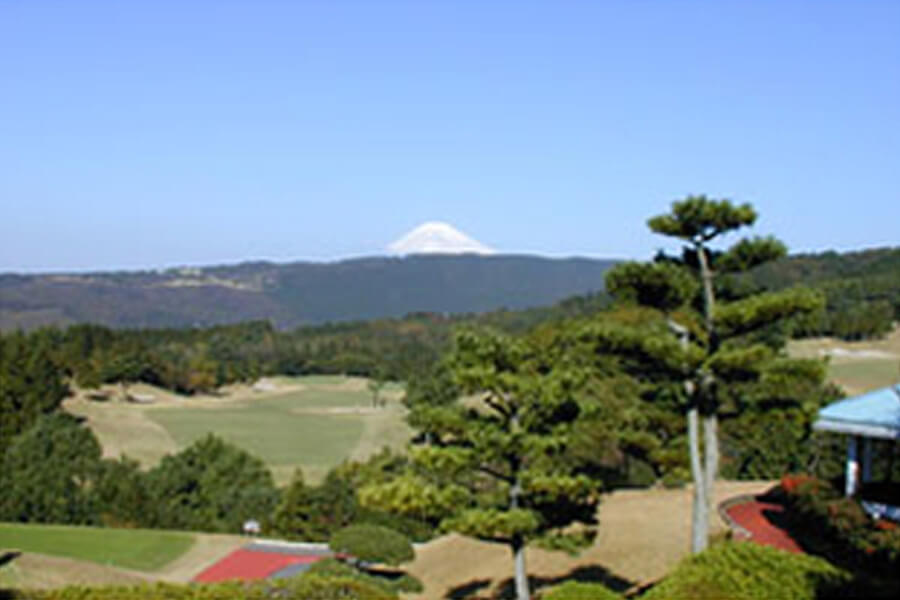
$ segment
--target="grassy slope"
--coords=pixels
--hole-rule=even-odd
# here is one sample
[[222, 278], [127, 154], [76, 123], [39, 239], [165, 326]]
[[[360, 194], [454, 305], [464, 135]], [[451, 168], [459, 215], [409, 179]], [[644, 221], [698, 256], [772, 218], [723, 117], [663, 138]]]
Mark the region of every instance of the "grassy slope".
[[102, 444], [105, 455], [115, 457], [123, 453], [139, 460], [147, 467], [154, 465], [167, 453], [173, 452], [212, 432], [262, 458], [272, 470], [277, 482], [286, 483], [296, 467], [302, 468], [307, 481], [318, 482], [328, 470], [347, 458], [364, 459], [385, 445], [400, 449], [409, 438], [410, 432], [403, 419], [404, 410], [399, 403], [403, 387], [390, 383], [381, 394], [389, 401], [385, 409], [372, 410], [370, 393], [363, 378], [317, 377], [295, 378], [279, 377], [272, 380], [274, 390], [258, 392], [245, 387], [231, 390], [224, 396], [185, 398], [145, 386], [134, 386], [133, 392], [154, 395], [155, 404], [139, 405], [116, 402], [98, 403], [76, 398], [66, 403], [67, 409], [86, 418]]
[[194, 538], [191, 534], [159, 531], [111, 529], [49, 525], [0, 524], [0, 548], [14, 549], [27, 552], [85, 560], [101, 564], [143, 571], [156, 571], [187, 552], [194, 542]]
[[152, 580], [153, 576], [90, 562], [46, 555], [24, 553], [11, 562], [0, 567], [0, 589], [42, 589], [63, 587], [69, 585], [99, 586], [110, 585], [133, 585]]
[[854, 395], [900, 382], [900, 327], [896, 327], [892, 333], [881, 340], [857, 342], [846, 342], [830, 338], [822, 338], [794, 341], [789, 344], [789, 351], [793, 356], [810, 357], [821, 357], [830, 354], [829, 363], [829, 378], [840, 386], [850, 395]]

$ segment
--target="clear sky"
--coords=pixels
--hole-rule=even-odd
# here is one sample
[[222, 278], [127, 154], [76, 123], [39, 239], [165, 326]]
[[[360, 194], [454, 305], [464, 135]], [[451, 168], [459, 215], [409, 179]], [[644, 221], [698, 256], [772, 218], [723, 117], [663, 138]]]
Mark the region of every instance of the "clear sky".
[[761, 215], [756, 232], [781, 237], [795, 251], [900, 245], [900, 1], [853, 1], [512, 1], [486, 0], [146, 1], [0, 0], [0, 271], [94, 270], [235, 262], [249, 259], [322, 260], [381, 253], [387, 244], [425, 220], [447, 221], [479, 241], [505, 252], [647, 258], [664, 242], [646, 231], [646, 220], [690, 192], [754, 203]]

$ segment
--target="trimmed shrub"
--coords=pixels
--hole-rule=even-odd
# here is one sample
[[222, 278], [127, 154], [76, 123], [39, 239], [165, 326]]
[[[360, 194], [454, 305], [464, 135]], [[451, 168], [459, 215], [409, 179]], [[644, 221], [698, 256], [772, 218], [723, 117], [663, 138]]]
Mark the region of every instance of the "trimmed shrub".
[[596, 583], [588, 583], [569, 581], [549, 589], [548, 591], [541, 595], [541, 600], [622, 600], [621, 596], [605, 587], [604, 585]]
[[348, 554], [360, 561], [371, 563], [380, 563], [395, 565], [410, 561], [414, 558], [414, 551], [410, 542], [405, 536], [391, 529], [376, 525], [352, 525], [337, 532], [332, 536], [328, 546], [337, 554]]
[[343, 577], [325, 577], [318, 575], [306, 575], [302, 577], [274, 582], [244, 583], [232, 583], [212, 585], [182, 585], [164, 584], [124, 587], [88, 587], [74, 586], [56, 590], [11, 592], [13, 600], [276, 600], [397, 600], [397, 595], [391, 591], [354, 579]]
[[313, 575], [332, 579], [336, 578], [351, 579], [376, 587], [388, 592], [418, 593], [424, 590], [422, 583], [417, 579], [401, 572], [388, 572], [357, 569], [347, 564], [334, 559], [326, 559], [314, 563], [307, 572], [308, 575]]
[[641, 600], [720, 600], [724, 598], [731, 600], [814, 600], [836, 590], [849, 581], [850, 575], [821, 559], [806, 555], [794, 554], [748, 542], [727, 542], [715, 546], [697, 555], [689, 557], [644, 596]]

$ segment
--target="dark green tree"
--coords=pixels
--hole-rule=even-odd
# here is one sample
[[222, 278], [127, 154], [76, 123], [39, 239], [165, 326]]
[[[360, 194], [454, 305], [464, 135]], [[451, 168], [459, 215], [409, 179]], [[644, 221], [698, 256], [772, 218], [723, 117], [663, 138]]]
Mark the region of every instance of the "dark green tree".
[[155, 512], [153, 519], [154, 527], [222, 532], [239, 532], [244, 521], [252, 518], [262, 520], [271, 513], [277, 502], [278, 494], [269, 471], [263, 462], [245, 451], [211, 434], [176, 454], [167, 456], [148, 475], [148, 485], [153, 492]]
[[68, 393], [68, 389], [53, 358], [52, 341], [47, 330], [30, 334], [19, 332], [0, 336], [0, 455], [13, 438], [33, 425], [40, 416], [54, 412]]
[[23, 522], [37, 522], [71, 524], [96, 523], [97, 513], [92, 491], [98, 478], [101, 452], [100, 446], [90, 430], [80, 424], [73, 418], [64, 414], [54, 414], [40, 417], [30, 429], [14, 439], [3, 457], [0, 475], [0, 520]]
[[[739, 412], [750, 399], [746, 394], [746, 384], [775, 379], [787, 360], [764, 333], [780, 323], [822, 308], [822, 297], [807, 290], [796, 288], [763, 293], [753, 289], [725, 294], [728, 276], [745, 272], [786, 255], [785, 246], [773, 238], [743, 239], [724, 251], [713, 248], [723, 237], [755, 222], [757, 214], [749, 204], [736, 206], [727, 200], [713, 200], [701, 195], [673, 203], [671, 211], [648, 220], [651, 230], [684, 242], [681, 257], [658, 256], [654, 264], [625, 263], [609, 273], [606, 287], [617, 298], [660, 310], [666, 326], [638, 328], [598, 326], [588, 332], [600, 351], [630, 356], [637, 363], [632, 366], [645, 380], [680, 381], [686, 409], [691, 477], [694, 484], [694, 501], [692, 547], [697, 553], [706, 547], [713, 486], [719, 470], [719, 416], [724, 412]], [[822, 367], [806, 362], [803, 367], [822, 383]], [[703, 434], [702, 447], [700, 439], [701, 422]], [[762, 406], [767, 398], [758, 398]], [[793, 399], [778, 398], [783, 403]]]
[[151, 526], [153, 521], [147, 518], [154, 513], [155, 502], [153, 492], [149, 487], [148, 476], [141, 471], [139, 462], [124, 456], [117, 460], [103, 460], [99, 466], [97, 478], [93, 492], [100, 518], [104, 525], [116, 527], [132, 527]]
[[[596, 484], [578, 471], [565, 455], [581, 410], [575, 396], [581, 375], [535, 341], [469, 331], [459, 333], [447, 362], [463, 395], [450, 404], [418, 404], [428, 409], [417, 419], [431, 435], [431, 443], [414, 449], [412, 470], [388, 483], [369, 486], [359, 492], [363, 503], [423, 519], [440, 518], [443, 529], [508, 546], [513, 554], [516, 595], [521, 600], [530, 597], [525, 564], [525, 547], [533, 542], [552, 548], [573, 550], [590, 541], [598, 497]], [[582, 528], [571, 528], [575, 522], [586, 525]]]
[[293, 539], [308, 541], [327, 541], [334, 532], [351, 524], [359, 512], [355, 489], [335, 471], [330, 472], [320, 486], [310, 486], [305, 483], [302, 472], [298, 469], [295, 473], [290, 484], [283, 494], [273, 515], [271, 527], [277, 534]]
[[446, 361], [439, 361], [430, 368], [416, 373], [407, 382], [403, 403], [409, 411], [407, 417], [407, 421], [412, 428], [418, 432], [419, 441], [430, 444], [433, 434], [429, 427], [432, 422], [431, 413], [432, 409], [440, 411], [456, 402], [461, 392], [450, 367]]
[[367, 389], [372, 395], [372, 407], [375, 408], [384, 407], [386, 404], [386, 400], [382, 397], [382, 392], [387, 383], [384, 375], [376, 370], [376, 372], [371, 376], [367, 382]]

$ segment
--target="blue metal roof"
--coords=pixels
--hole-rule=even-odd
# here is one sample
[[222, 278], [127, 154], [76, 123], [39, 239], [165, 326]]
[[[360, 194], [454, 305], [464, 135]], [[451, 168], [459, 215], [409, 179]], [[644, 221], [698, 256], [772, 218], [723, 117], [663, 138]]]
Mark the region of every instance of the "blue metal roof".
[[818, 419], [814, 425], [814, 429], [871, 437], [894, 439], [900, 439], [900, 384], [839, 401], [822, 408], [819, 412]]

